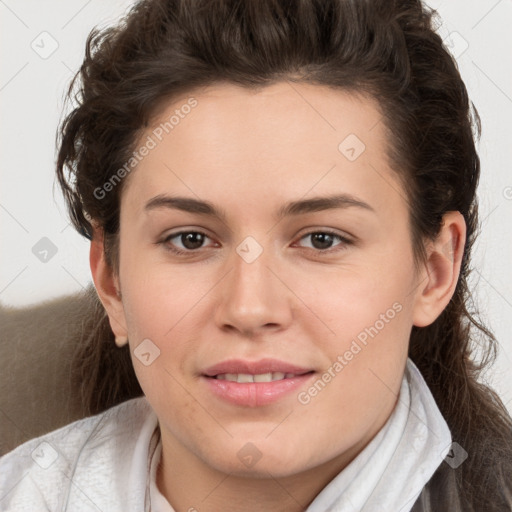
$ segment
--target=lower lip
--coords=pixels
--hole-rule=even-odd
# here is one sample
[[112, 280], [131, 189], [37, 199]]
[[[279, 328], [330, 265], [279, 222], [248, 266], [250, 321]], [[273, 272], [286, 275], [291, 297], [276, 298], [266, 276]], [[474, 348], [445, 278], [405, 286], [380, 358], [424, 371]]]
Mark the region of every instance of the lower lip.
[[241, 406], [254, 407], [262, 406], [273, 403], [292, 393], [301, 387], [313, 377], [314, 373], [309, 373], [303, 375], [271, 382], [245, 383], [241, 383], [202, 376], [202, 378], [206, 383], [211, 391], [217, 396], [233, 404]]

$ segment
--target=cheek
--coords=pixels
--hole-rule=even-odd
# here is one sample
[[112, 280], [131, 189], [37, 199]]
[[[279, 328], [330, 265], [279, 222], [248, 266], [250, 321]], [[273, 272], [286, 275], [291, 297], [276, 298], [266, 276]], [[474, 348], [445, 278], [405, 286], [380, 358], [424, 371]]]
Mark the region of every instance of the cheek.
[[408, 321], [404, 312], [412, 298], [411, 292], [412, 275], [406, 264], [399, 266], [395, 264], [385, 265], [386, 264], [344, 266], [315, 274], [307, 269], [294, 280], [294, 291], [304, 304], [303, 314], [298, 314], [298, 321], [303, 322], [303, 327], [311, 330], [312, 339], [325, 338], [327, 346], [337, 340], [340, 348], [348, 340], [358, 337], [364, 342], [366, 329], [382, 332], [399, 328], [399, 324]]
[[[321, 417], [329, 417], [329, 409], [335, 403], [360, 421], [366, 415], [372, 415], [391, 400], [399, 388], [408, 351], [408, 345], [412, 323], [411, 284], [413, 280], [412, 266], [391, 261], [380, 265], [368, 265], [364, 271], [355, 268], [334, 272], [326, 281], [328, 286], [316, 288], [315, 293], [310, 293], [312, 288], [307, 286], [308, 280], [301, 281], [304, 286], [299, 292], [305, 297], [310, 297], [308, 304], [312, 311], [318, 312], [321, 322], [310, 314], [310, 321], [303, 324], [303, 328], [308, 330], [309, 338], [314, 339], [317, 346], [327, 355], [323, 382], [327, 381], [324, 389], [321, 382], [317, 387], [322, 390], [317, 399], [313, 388], [304, 401], [310, 398]], [[345, 418], [349, 422], [353, 420]]]
[[124, 268], [121, 268], [123, 298], [123, 303], [128, 329], [134, 341], [146, 338], [155, 338], [156, 340], [179, 339], [177, 334], [182, 331], [190, 317], [194, 313], [194, 309], [212, 286], [212, 278], [200, 270], [196, 271], [158, 263], [141, 261], [137, 262], [133, 256], [124, 260]]

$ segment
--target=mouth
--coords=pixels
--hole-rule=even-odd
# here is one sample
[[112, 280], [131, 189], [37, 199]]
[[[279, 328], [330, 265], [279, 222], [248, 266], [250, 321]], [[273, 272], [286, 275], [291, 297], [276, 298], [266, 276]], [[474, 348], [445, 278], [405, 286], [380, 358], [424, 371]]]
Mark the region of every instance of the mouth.
[[238, 406], [255, 407], [266, 405], [282, 399], [305, 384], [316, 372], [312, 369], [293, 365], [286, 362], [273, 359], [263, 359], [258, 361], [229, 360], [213, 366], [205, 370], [201, 375], [202, 380], [206, 385], [210, 393], [224, 401]]
[[[238, 359], [227, 360], [214, 365], [204, 370], [203, 374], [208, 377], [219, 378], [222, 380], [229, 380], [233, 381], [233, 376], [241, 376], [256, 377], [264, 379], [260, 382], [267, 382], [275, 380], [280, 380], [294, 376], [302, 375], [309, 372], [313, 371], [313, 369], [292, 364], [285, 361], [269, 358], [265, 358], [257, 361], [250, 361]], [[243, 380], [239, 382], [254, 382], [251, 380]]]
[[219, 380], [223, 380], [240, 383], [272, 382], [293, 378], [298, 376], [298, 374], [291, 373], [275, 372], [270, 372], [266, 373], [254, 374], [241, 373], [237, 374], [233, 373], [229, 373], [219, 374], [213, 377], [214, 378]]

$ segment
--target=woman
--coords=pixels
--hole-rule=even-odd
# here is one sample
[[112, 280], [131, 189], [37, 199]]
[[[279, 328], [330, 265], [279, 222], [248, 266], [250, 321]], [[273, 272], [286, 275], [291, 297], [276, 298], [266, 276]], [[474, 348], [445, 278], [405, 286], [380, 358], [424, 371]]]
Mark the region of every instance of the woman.
[[[476, 379], [495, 349], [494, 338], [467, 310], [470, 253], [478, 223], [476, 193], [480, 165], [471, 129], [480, 125], [454, 61], [431, 26], [432, 13], [418, 1], [197, 1], [146, 0], [138, 3], [119, 26], [91, 34], [78, 80], [78, 104], [62, 125], [57, 172], [76, 228], [91, 240], [90, 267], [101, 306], [94, 330], [86, 335], [77, 360], [83, 375], [83, 396], [94, 415], [23, 445], [0, 460], [2, 503], [5, 509], [203, 511], [231, 510], [498, 511], [512, 510], [512, 420], [496, 394]], [[479, 365], [472, 357], [475, 327], [488, 337], [487, 356]]]

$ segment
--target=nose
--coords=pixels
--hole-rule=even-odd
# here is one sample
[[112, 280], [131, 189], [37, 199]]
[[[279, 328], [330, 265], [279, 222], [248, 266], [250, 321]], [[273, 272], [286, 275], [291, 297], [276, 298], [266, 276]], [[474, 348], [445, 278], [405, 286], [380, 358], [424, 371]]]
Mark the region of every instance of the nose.
[[219, 294], [220, 300], [215, 312], [215, 321], [219, 328], [226, 330], [235, 330], [247, 337], [252, 337], [263, 334], [269, 331], [277, 331], [288, 327], [292, 320], [292, 303], [294, 295], [286, 285], [286, 279], [271, 263], [271, 256], [264, 251], [255, 261], [247, 262], [236, 251], [230, 260], [231, 270], [223, 281]]

